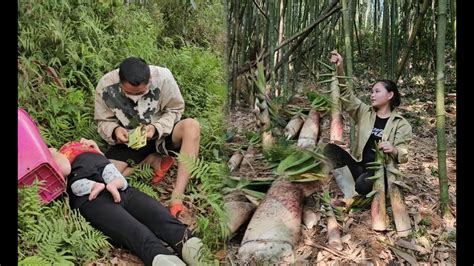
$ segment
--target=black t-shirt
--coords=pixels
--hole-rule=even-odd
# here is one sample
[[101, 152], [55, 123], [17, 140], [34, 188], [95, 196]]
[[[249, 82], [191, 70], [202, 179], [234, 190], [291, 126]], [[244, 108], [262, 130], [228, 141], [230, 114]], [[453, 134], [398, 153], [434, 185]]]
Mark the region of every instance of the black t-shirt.
[[96, 153], [90, 152], [86, 152], [77, 156], [71, 165], [71, 172], [68, 177], [67, 188], [67, 192], [69, 196], [70, 205], [72, 209], [80, 207], [84, 203], [88, 201], [89, 194], [82, 196], [76, 196], [73, 192], [72, 194], [71, 185], [72, 183], [80, 179], [89, 179], [94, 181], [103, 183], [102, 173], [106, 165], [111, 163], [104, 155]]
[[362, 162], [365, 164], [366, 163], [375, 161], [375, 143], [379, 141], [382, 137], [385, 126], [389, 118], [390, 117], [384, 118], [379, 118], [377, 115], [376, 118], [370, 137], [366, 144], [363, 151], [363, 158]]

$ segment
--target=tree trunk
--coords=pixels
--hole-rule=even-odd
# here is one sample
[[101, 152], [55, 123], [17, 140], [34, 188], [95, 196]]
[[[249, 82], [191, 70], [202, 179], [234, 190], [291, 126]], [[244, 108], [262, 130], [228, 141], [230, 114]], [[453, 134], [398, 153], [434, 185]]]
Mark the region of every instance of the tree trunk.
[[390, 23], [391, 27], [390, 32], [391, 40], [390, 45], [391, 43], [390, 56], [389, 77], [389, 79], [394, 80], [395, 76], [395, 70], [397, 54], [398, 46], [398, 32], [397, 25], [398, 21], [397, 16], [398, 18], [397, 5], [397, 0], [391, 0], [391, 21]]
[[388, 0], [384, 0], [383, 3], [383, 12], [382, 33], [382, 59], [379, 73], [385, 78], [388, 78], [387, 72], [388, 60], [388, 52], [389, 30], [389, 2]]
[[[351, 34], [351, 29], [348, 9], [348, 5], [347, 0], [342, 0], [342, 8], [345, 38], [344, 37], [345, 42], [345, 46], [346, 62], [346, 72], [350, 79], [348, 79], [348, 85], [350, 89], [353, 89], [353, 82], [352, 78], [353, 74], [353, 62], [352, 57]], [[354, 123], [352, 119], [350, 121], [350, 141], [351, 147], [355, 140], [355, 132]], [[343, 127], [342, 120], [341, 120], [341, 124]], [[341, 138], [342, 141], [342, 135]]]
[[446, 150], [445, 127], [445, 119], [444, 86], [445, 78], [444, 74], [445, 68], [445, 46], [446, 24], [446, 0], [438, 0], [438, 14], [437, 37], [436, 83], [436, 94], [437, 140], [438, 166], [438, 170], [440, 190], [440, 209], [443, 216], [449, 212], [448, 206], [449, 202], [448, 185], [448, 181], [446, 167]]
[[422, 8], [415, 21], [415, 23], [409, 37], [407, 44], [400, 57], [398, 61], [397, 68], [397, 72], [396, 79], [398, 80], [400, 77], [402, 73], [404, 66], [406, 62], [412, 45], [414, 41], [419, 29], [424, 16], [428, 8], [431, 1], [432, 0], [423, 0], [423, 4]]

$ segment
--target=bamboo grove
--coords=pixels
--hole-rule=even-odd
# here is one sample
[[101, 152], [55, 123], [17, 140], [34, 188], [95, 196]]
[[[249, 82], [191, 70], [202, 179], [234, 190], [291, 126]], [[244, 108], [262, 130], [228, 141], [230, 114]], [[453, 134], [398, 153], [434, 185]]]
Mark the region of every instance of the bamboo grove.
[[[228, 0], [227, 5], [228, 39], [227, 54], [229, 77], [229, 90], [228, 95], [231, 107], [236, 107], [242, 95], [244, 103], [253, 108], [256, 90], [253, 82], [258, 62], [263, 64], [267, 81], [273, 94], [290, 97], [295, 94], [299, 83], [304, 80], [318, 80], [322, 71], [320, 61], [326, 61], [331, 50], [335, 49], [344, 53], [347, 62], [346, 69], [348, 76], [358, 77], [363, 76], [371, 82], [385, 78], [407, 84], [417, 76], [422, 76], [434, 84], [436, 79], [438, 92], [437, 97], [438, 147], [440, 183], [442, 187], [441, 208], [445, 212], [447, 201], [447, 185], [445, 159], [446, 146], [443, 134], [444, 130], [444, 85], [447, 92], [455, 93], [455, 79], [447, 80], [448, 75], [444, 73], [445, 61], [455, 64], [456, 44], [456, 8], [454, 0], [442, 1], [424, 0], [420, 1], [396, 0], [323, 0], [319, 1], [305, 0], [250, 0], [246, 1]], [[348, 83], [357, 91], [362, 82], [352, 78]], [[429, 92], [434, 94], [434, 85]], [[430, 73], [437, 73], [436, 77]]]

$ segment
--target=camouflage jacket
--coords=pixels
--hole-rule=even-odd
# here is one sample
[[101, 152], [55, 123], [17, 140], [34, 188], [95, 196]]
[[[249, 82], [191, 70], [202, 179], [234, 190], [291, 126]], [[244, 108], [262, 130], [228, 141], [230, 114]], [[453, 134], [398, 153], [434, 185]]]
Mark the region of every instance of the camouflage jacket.
[[175, 80], [169, 69], [156, 66], [150, 66], [150, 70], [151, 74], [150, 78], [149, 91], [145, 94], [134, 99], [123, 93], [119, 84], [119, 80], [118, 69], [113, 70], [102, 77], [96, 87], [94, 120], [98, 123], [98, 132], [102, 138], [112, 145], [116, 143], [112, 136], [113, 132], [116, 127], [121, 126], [127, 129], [132, 129], [136, 127], [140, 124], [153, 124], [157, 131], [158, 137], [157, 146], [164, 138], [172, 132], [174, 124], [180, 120], [185, 106], [181, 93]]
[[[346, 110], [355, 122], [355, 139], [354, 143], [351, 143], [351, 154], [359, 163], [362, 159], [363, 150], [369, 138], [376, 119], [376, 112], [372, 107], [364, 103], [354, 95], [353, 91], [347, 87], [341, 87], [341, 101], [343, 109]], [[402, 163], [406, 163], [408, 160], [408, 147], [413, 136], [412, 133], [412, 128], [406, 119], [399, 114], [394, 110], [391, 114], [384, 129], [381, 141], [389, 141], [392, 145], [396, 147], [398, 152], [396, 156], [392, 154], [388, 157], [389, 161], [387, 163], [396, 165]]]

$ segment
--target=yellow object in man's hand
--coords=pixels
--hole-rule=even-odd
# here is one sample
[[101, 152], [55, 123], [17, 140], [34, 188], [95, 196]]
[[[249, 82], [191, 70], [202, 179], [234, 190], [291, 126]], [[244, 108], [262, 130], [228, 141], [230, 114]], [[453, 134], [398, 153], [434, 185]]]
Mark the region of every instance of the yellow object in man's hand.
[[145, 146], [146, 146], [146, 140], [147, 138], [146, 133], [146, 129], [144, 125], [139, 125], [139, 126], [131, 131], [130, 130], [129, 136], [128, 147], [132, 148], [137, 150]]

